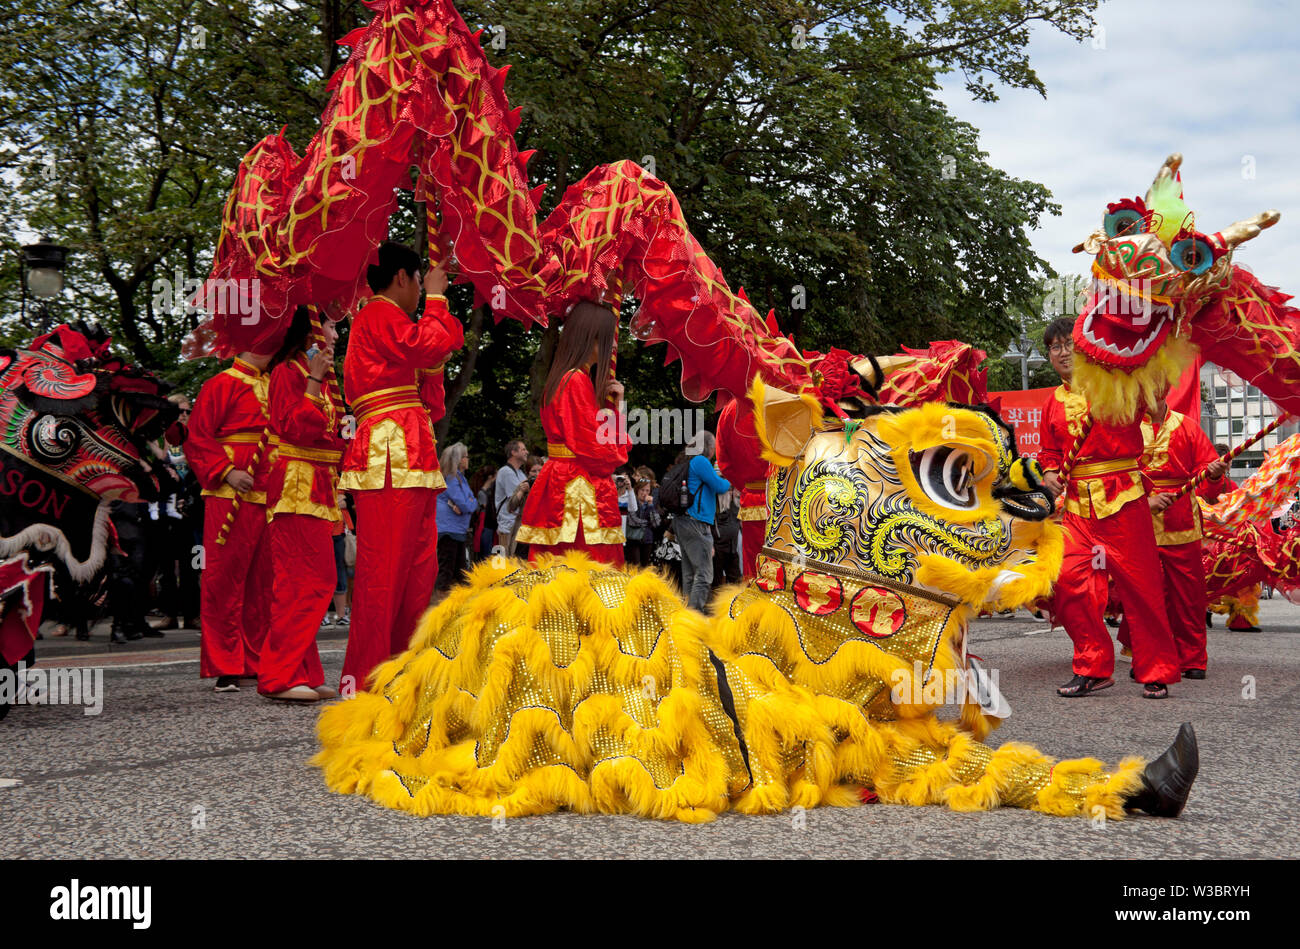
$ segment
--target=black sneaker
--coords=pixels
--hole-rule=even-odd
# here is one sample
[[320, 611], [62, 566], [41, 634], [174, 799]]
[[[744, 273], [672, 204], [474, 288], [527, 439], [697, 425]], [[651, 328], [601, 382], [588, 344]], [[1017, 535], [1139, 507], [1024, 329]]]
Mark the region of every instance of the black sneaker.
[[1188, 669], [1183, 671], [1182, 676], [1184, 679], [1195, 680], [1206, 680], [1206, 670], [1202, 669]]
[[238, 692], [240, 689], [237, 676], [219, 676], [213, 690], [218, 693], [229, 692]]

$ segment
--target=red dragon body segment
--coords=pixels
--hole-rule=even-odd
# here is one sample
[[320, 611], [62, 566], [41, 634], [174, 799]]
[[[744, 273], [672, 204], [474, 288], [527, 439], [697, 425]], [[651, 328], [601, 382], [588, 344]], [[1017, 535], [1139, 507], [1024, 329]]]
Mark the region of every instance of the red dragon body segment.
[[1109, 205], [1101, 228], [1074, 250], [1094, 253], [1092, 292], [1075, 325], [1075, 382], [1087, 395], [1096, 414], [1109, 421], [1131, 420], [1152, 397], [1172, 384], [1190, 363], [1197, 349], [1207, 359], [1242, 376], [1290, 413], [1300, 411], [1300, 312], [1286, 304], [1290, 297], [1260, 283], [1251, 273], [1232, 264], [1233, 249], [1278, 221], [1278, 211], [1267, 211], [1212, 234], [1197, 231], [1195, 215], [1185, 205], [1178, 171], [1183, 158], [1175, 153], [1164, 162], [1145, 198], [1124, 199]]
[[770, 331], [742, 293], [735, 293], [689, 231], [672, 189], [628, 160], [596, 168], [567, 190], [560, 203], [539, 227], [536, 218], [540, 189], [529, 190], [525, 165], [530, 153], [520, 153], [512, 137], [520, 119], [504, 94], [505, 69], [494, 69], [452, 5], [444, 0], [393, 1], [379, 9], [370, 26], [346, 38], [354, 53], [331, 82], [334, 90], [319, 131], [300, 160], [281, 136], [270, 136], [249, 152], [236, 175], [204, 300], [213, 317], [187, 344], [187, 356], [271, 350], [284, 330], [283, 318], [299, 302], [350, 310], [364, 294], [364, 272], [396, 206], [395, 187], [410, 186], [409, 169], [417, 167], [417, 188], [435, 214], [435, 242], [453, 247], [458, 272], [501, 317], [542, 325], [580, 299], [598, 299], [604, 291], [631, 292], [641, 301], [631, 330], [642, 341], [667, 343], [669, 361], [682, 360], [682, 391], [697, 402], [719, 387], [740, 396], [756, 373], [772, 384], [796, 391], [812, 382], [812, 369], [793, 344]]

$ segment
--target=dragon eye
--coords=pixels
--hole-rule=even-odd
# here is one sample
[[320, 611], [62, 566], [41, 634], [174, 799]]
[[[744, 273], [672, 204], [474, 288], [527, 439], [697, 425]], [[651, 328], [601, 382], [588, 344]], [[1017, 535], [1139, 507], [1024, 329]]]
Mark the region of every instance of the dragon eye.
[[1144, 217], [1139, 211], [1133, 208], [1122, 208], [1106, 215], [1104, 219], [1104, 228], [1107, 236], [1113, 238], [1137, 234], [1144, 229]]
[[956, 510], [972, 510], [980, 505], [975, 483], [980, 473], [976, 469], [983, 466], [974, 455], [963, 449], [944, 446], [930, 448], [912, 456], [912, 467], [918, 483], [929, 498], [944, 507]]
[[1214, 264], [1214, 254], [1211, 245], [1201, 236], [1178, 239], [1171, 247], [1170, 258], [1175, 267], [1183, 271], [1194, 274], [1202, 274]]

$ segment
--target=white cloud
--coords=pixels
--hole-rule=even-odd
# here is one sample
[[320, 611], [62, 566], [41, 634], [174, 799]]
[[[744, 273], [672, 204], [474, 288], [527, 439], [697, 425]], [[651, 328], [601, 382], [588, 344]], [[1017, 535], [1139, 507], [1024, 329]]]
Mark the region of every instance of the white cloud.
[[1144, 193], [1166, 153], [1182, 151], [1185, 197], [1203, 231], [1211, 232], [1270, 207], [1282, 211], [1282, 221], [1236, 254], [1265, 281], [1300, 296], [1295, 263], [1300, 257], [1300, 85], [1294, 81], [1294, 63], [1300, 51], [1300, 21], [1292, 4], [1265, 0], [1186, 0], [1177, 4], [1152, 0], [1104, 2], [1097, 12], [1105, 47], [1076, 43], [1047, 28], [1036, 28], [1030, 47], [1031, 62], [1048, 91], [1046, 99], [1031, 91], [1001, 90], [995, 103], [973, 103], [957, 75], [946, 76], [940, 96], [952, 113], [980, 129], [980, 145], [992, 164], [1017, 177], [1046, 184], [1062, 208], [1062, 215], [1045, 220], [1031, 236], [1036, 252], [1062, 273], [1083, 272], [1089, 262], [1069, 251], [1098, 225], [1107, 202]]

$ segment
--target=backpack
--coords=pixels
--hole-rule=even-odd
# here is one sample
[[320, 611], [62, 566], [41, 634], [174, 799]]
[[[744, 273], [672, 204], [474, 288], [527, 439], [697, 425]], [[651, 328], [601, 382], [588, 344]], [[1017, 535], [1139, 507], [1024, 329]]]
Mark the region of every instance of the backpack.
[[659, 494], [659, 505], [669, 515], [686, 514], [695, 499], [688, 486], [690, 460], [689, 456], [685, 461], [673, 466], [665, 475]]

